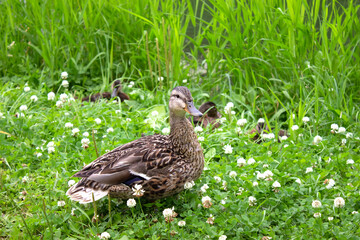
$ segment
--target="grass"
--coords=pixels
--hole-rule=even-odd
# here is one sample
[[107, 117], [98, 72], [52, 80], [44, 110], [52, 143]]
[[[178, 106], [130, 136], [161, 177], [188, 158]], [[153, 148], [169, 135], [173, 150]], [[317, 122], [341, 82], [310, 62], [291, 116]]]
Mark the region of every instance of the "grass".
[[[0, 30], [3, 40], [0, 44], [0, 114], [0, 203], [2, 215], [0, 223], [0, 237], [6, 239], [95, 239], [106, 230], [113, 239], [168, 239], [171, 231], [177, 232], [172, 238], [193, 239], [205, 238], [216, 239], [225, 234], [230, 239], [258, 239], [264, 236], [282, 239], [295, 238], [330, 239], [357, 239], [359, 234], [360, 215], [351, 213], [359, 210], [359, 96], [360, 60], [359, 1], [294, 1], [290, 0], [244, 1], [224, 1], [220, 0], [171, 2], [167, 1], [114, 1], [100, 2], [95, 0], [26, 2], [11, 0], [0, 4]], [[197, 106], [206, 101], [215, 101], [225, 119], [220, 130], [205, 129], [198, 134], [205, 139], [201, 142], [208, 167], [193, 188], [153, 204], [141, 199], [142, 212], [139, 203], [132, 209], [115, 199], [105, 199], [93, 205], [85, 206], [69, 201], [65, 195], [71, 175], [97, 157], [92, 135], [92, 130], [97, 130], [94, 136], [99, 154], [145, 135], [159, 133], [168, 125], [167, 105], [170, 90], [177, 85], [185, 85], [191, 90]], [[124, 103], [108, 103], [104, 101], [82, 106], [79, 101], [66, 102], [61, 109], [55, 106], [62, 93], [80, 96], [109, 88], [111, 82], [120, 77], [131, 100]], [[255, 126], [260, 117], [276, 129], [287, 129], [292, 135], [280, 143], [268, 140], [261, 144], [253, 143], [246, 133]], [[173, 206], [179, 215], [169, 224], [165, 222], [162, 211]], [[264, 172], [267, 168], [273, 172], [273, 181], [257, 180], [257, 171]], [[68, 71], [70, 88], [62, 88], [60, 76], [61, 71]], [[255, 158], [256, 164], [237, 167], [237, 159]], [[346, 133], [330, 133], [333, 122], [346, 128]], [[227, 102], [233, 102], [235, 115], [226, 115], [223, 110]], [[209, 195], [213, 205], [207, 209], [201, 207], [201, 198]], [[344, 208], [334, 208], [333, 203], [336, 197], [345, 198]], [[238, 135], [237, 119], [246, 118], [248, 122]], [[323, 182], [332, 178], [336, 184], [328, 190]], [[81, 138], [90, 139], [89, 149], [82, 148]], [[322, 208], [312, 208], [312, 200], [321, 200]], [[225, 154], [224, 143], [232, 145], [232, 154]], [[248, 200], [251, 195], [257, 199], [256, 206], [249, 206]], [[315, 135], [320, 135], [324, 140], [317, 145], [313, 144]], [[55, 152], [48, 153], [48, 142], [54, 142]], [[47, 95], [51, 91], [56, 93], [56, 100], [48, 100]], [[271, 186], [277, 180], [281, 185], [277, 193]], [[211, 214], [216, 218], [213, 225], [206, 222]], [[95, 208], [100, 219], [96, 222], [92, 221]], [[201, 189], [205, 183], [210, 187], [204, 194]], [[80, 132], [73, 137], [72, 128], [79, 128]], [[176, 224], [181, 220], [187, 221], [183, 228]], [[25, 83], [31, 88], [30, 92], [24, 92]], [[231, 171], [237, 172], [236, 178], [228, 176]], [[19, 111], [22, 105], [27, 105], [27, 111]], [[306, 173], [306, 168], [313, 166], [313, 172]], [[152, 112], [156, 110], [160, 114], [154, 119]], [[32, 94], [39, 98], [35, 103], [31, 99]], [[311, 119], [307, 124], [302, 120], [305, 116]], [[213, 176], [220, 176], [221, 182], [217, 183]], [[355, 164], [346, 164], [348, 159], [353, 159]], [[71, 123], [74, 127], [66, 128], [65, 123]], [[321, 213], [320, 219], [313, 216], [317, 212]], [[100, 125], [95, 122], [96, 118], [102, 119]], [[298, 130], [291, 130], [294, 125], [300, 126]], [[106, 132], [111, 126], [115, 132]], [[295, 183], [298, 177], [303, 184]], [[245, 188], [239, 195], [239, 187]], [[90, 137], [82, 136], [87, 131]], [[222, 181], [227, 183], [225, 191]]]

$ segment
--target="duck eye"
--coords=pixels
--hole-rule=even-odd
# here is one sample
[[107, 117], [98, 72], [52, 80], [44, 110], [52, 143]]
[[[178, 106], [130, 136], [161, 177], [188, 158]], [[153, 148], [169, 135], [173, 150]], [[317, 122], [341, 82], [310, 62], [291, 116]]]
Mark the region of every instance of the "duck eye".
[[173, 97], [180, 98], [180, 96], [176, 94], [172, 96], [175, 96]]

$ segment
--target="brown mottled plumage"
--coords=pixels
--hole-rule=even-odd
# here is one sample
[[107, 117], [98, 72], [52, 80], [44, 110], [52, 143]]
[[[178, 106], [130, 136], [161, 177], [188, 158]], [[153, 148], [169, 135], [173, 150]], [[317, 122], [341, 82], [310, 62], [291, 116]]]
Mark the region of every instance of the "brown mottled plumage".
[[122, 90], [121, 82], [120, 80], [116, 80], [112, 85], [112, 92], [97, 93], [93, 95], [92, 95], [82, 98], [82, 101], [91, 102], [95, 102], [99, 100], [100, 99], [107, 99], [109, 100], [115, 97], [119, 97], [122, 103], [124, 100], [128, 100], [130, 99], [128, 95], [120, 91]]
[[[262, 123], [258, 123], [255, 128], [250, 131], [249, 130], [249, 134], [251, 134], [256, 133], [252, 140], [259, 144], [263, 141], [261, 137], [261, 135], [264, 131], [264, 133], [270, 133], [268, 125], [264, 124], [266, 123], [260, 122]], [[288, 136], [287, 132], [284, 130], [280, 129], [278, 135], [278, 137], [285, 136]], [[275, 128], [271, 128], [272, 131], [276, 129]], [[280, 142], [280, 139], [278, 138], [278, 142]]]
[[193, 117], [193, 120], [194, 124], [204, 126], [202, 127], [206, 127], [208, 124], [213, 125], [213, 128], [217, 128], [221, 125], [217, 120], [221, 118], [221, 114], [218, 111], [215, 103], [209, 101], [203, 104], [199, 107], [199, 111], [203, 113], [203, 116], [201, 117]]
[[172, 91], [169, 103], [170, 117], [170, 135], [158, 135], [146, 136], [116, 148], [110, 152], [105, 154], [86, 166], [80, 171], [73, 176], [82, 178], [77, 184], [73, 186], [67, 191], [67, 195], [73, 200], [83, 203], [92, 202], [92, 194], [94, 195], [94, 199], [97, 200], [109, 194], [114, 197], [125, 199], [133, 197], [132, 187], [136, 184], [140, 184], [145, 191], [144, 195], [147, 199], [154, 200], [175, 194], [183, 190], [185, 183], [199, 178], [203, 170], [204, 164], [204, 155], [196, 135], [190, 122], [186, 119], [185, 114], [187, 112], [194, 116], [201, 116], [202, 114], [194, 107], [192, 97], [190, 91], [185, 87], [176, 87]]

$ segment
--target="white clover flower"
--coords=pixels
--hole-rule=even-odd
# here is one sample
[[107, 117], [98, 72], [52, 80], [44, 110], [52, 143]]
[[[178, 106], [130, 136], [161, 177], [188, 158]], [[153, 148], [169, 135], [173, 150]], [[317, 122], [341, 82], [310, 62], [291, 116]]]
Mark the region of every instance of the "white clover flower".
[[62, 102], [66, 102], [67, 98], [68, 100], [68, 95], [66, 93], [62, 93], [61, 95], [60, 93], [60, 99]]
[[256, 201], [257, 201], [255, 197], [251, 196], [248, 198], [249, 204], [249, 206], [255, 206], [256, 205]]
[[186, 83], [187, 83], [187, 81], [189, 80], [185, 79], [181, 82]]
[[164, 218], [168, 218], [168, 219], [173, 217], [174, 213], [174, 207], [172, 208], [167, 208], [163, 210], [163, 214]]
[[225, 105], [228, 106], [230, 108], [234, 107], [234, 104], [231, 102], [229, 102]]
[[352, 138], [353, 136], [353, 134], [349, 132], [347, 133], [346, 134], [346, 138]]
[[264, 123], [266, 121], [262, 118], [259, 118], [257, 123]]
[[199, 137], [198, 136], [198, 141], [201, 142], [205, 140], [203, 136]]
[[100, 118], [96, 118], [94, 121], [97, 123], [95, 124], [101, 124], [101, 119]]
[[69, 122], [68, 121], [65, 125], [65, 128], [72, 128], [73, 126], [73, 124]]
[[275, 134], [273, 133], [263, 133], [262, 136], [262, 138], [267, 139], [274, 139], [275, 138]]
[[289, 138], [285, 135], [286, 136], [281, 136], [280, 139], [282, 141], [284, 141], [288, 139]]
[[345, 204], [345, 200], [341, 197], [338, 197], [334, 199], [334, 207], [338, 208], [342, 208]]
[[227, 183], [228, 182], [224, 181], [222, 183], [222, 187], [226, 192], [227, 188]]
[[301, 185], [302, 183], [300, 179], [298, 178], [294, 181], [297, 183]]
[[29, 181], [29, 177], [28, 176], [24, 176], [22, 179], [22, 183], [25, 183]]
[[281, 184], [277, 181], [275, 181], [272, 185], [273, 188], [280, 188], [281, 186]]
[[3, 118], [5, 118], [3, 113], [1, 111], [0, 113], [0, 119]]
[[128, 122], [131, 122], [131, 119], [130, 118], [126, 118], [127, 123]]
[[227, 236], [225, 235], [221, 235], [219, 238], [219, 240], [226, 240], [227, 238]]
[[211, 225], [215, 224], [214, 223], [215, 218], [211, 213], [210, 216], [207, 220], [206, 223], [210, 224]]
[[61, 108], [63, 106], [63, 102], [61, 101], [57, 101], [56, 103], [56, 107]]
[[68, 187], [74, 186], [73, 185], [77, 182], [75, 180], [69, 180], [68, 183]]
[[182, 220], [183, 221], [179, 221], [178, 224], [179, 227], [182, 227], [186, 225], [186, 222]]
[[316, 200], [312, 201], [312, 207], [315, 208], [320, 208], [322, 205], [320, 201], [319, 200]]
[[320, 218], [321, 217], [321, 213], [319, 212], [316, 213], [315, 212], [313, 216], [316, 218]]
[[211, 201], [212, 199], [208, 196], [206, 196], [202, 198], [202, 204], [204, 208], [210, 208], [212, 204]]
[[299, 126], [298, 125], [294, 125], [290, 128], [294, 131], [295, 131], [299, 129]]
[[204, 194], [206, 191], [209, 187], [207, 184], [204, 184], [201, 188], [201, 190]]
[[127, 206], [130, 208], [132, 208], [136, 206], [136, 201], [133, 199], [128, 199], [127, 202]]
[[242, 167], [242, 166], [246, 165], [246, 160], [244, 158], [240, 158], [238, 159], [237, 160], [237, 165], [238, 167]]
[[89, 133], [88, 132], [84, 132], [83, 135], [84, 137], [88, 137], [89, 135]]
[[318, 144], [323, 140], [321, 139], [323, 138], [318, 135], [317, 134], [314, 138], [313, 142], [316, 146]]
[[335, 181], [333, 179], [329, 179], [328, 182], [328, 184], [326, 186], [327, 189], [331, 189], [335, 184]]
[[72, 217], [73, 216], [77, 215], [75, 214], [76, 208], [72, 208], [71, 213]]
[[247, 119], [240, 119], [237, 121], [237, 125], [241, 127], [242, 127], [247, 123]]
[[60, 208], [61, 207], [65, 206], [66, 202], [65, 204], [65, 201], [58, 201], [57, 204]]
[[343, 127], [341, 127], [338, 129], [338, 133], [345, 133], [346, 131], [347, 130]]
[[37, 153], [36, 155], [38, 158], [42, 156], [44, 154], [40, 153]]
[[164, 77], [158, 77], [158, 81], [160, 81], [160, 82], [164, 80]]
[[107, 133], [111, 133], [114, 132], [114, 129], [111, 127], [107, 129]]
[[214, 176], [214, 180], [218, 183], [221, 182], [221, 178], [217, 176]]
[[264, 178], [271, 178], [273, 175], [272, 171], [268, 170], [267, 170], [262, 174], [266, 177]]
[[24, 89], [24, 92], [29, 92], [30, 91], [30, 87], [26, 86]]
[[313, 168], [312, 167], [308, 167], [307, 169], [306, 167], [306, 173], [313, 172]]
[[30, 100], [34, 102], [38, 101], [38, 97], [36, 95], [32, 95], [30, 98]]
[[195, 185], [194, 181], [190, 181], [192, 182], [186, 182], [184, 185], [184, 189], [190, 189]]
[[133, 193], [134, 196], [139, 197], [143, 196], [145, 192], [145, 190], [143, 190], [141, 185], [137, 184], [136, 183], [132, 189]]
[[265, 175], [263, 173], [259, 172], [257, 174], [257, 179], [260, 180], [265, 179]]
[[21, 110], [19, 111], [26, 111], [28, 109], [26, 105], [21, 105], [19, 109]]
[[229, 174], [229, 175], [231, 178], [235, 178], [237, 175], [238, 174], [234, 171], [231, 171]]
[[151, 113], [152, 117], [157, 117], [159, 115], [158, 111], [154, 110], [156, 111], [152, 111]]
[[170, 133], [170, 129], [168, 128], [164, 128], [163, 127], [162, 132], [164, 135], [168, 135]]
[[247, 164], [250, 165], [254, 164], [256, 162], [254, 158], [251, 158], [247, 160]]
[[74, 136], [81, 131], [77, 128], [73, 128], [75, 129], [72, 129], [72, 135]]
[[331, 124], [331, 128], [334, 132], [335, 131], [339, 129], [339, 126], [336, 124]]
[[68, 88], [69, 86], [69, 82], [67, 80], [63, 80], [61, 84], [64, 88]]
[[90, 141], [88, 138], [83, 138], [81, 141], [82, 147], [86, 149], [87, 148], [89, 147]]
[[61, 79], [65, 79], [64, 80], [68, 78], [68, 73], [64, 71], [64, 72], [61, 73]]
[[47, 96], [48, 96], [48, 100], [54, 100], [55, 98], [55, 93], [53, 92], [49, 92]]
[[101, 232], [100, 239], [109, 239], [111, 237], [109, 233], [107, 232], [103, 232], [102, 234]]
[[229, 112], [233, 115], [235, 115], [237, 113], [234, 111]]
[[352, 164], [350, 165], [354, 164], [354, 160], [352, 159], [348, 159], [346, 162], [346, 164]]
[[54, 152], [55, 152], [55, 148], [53, 147], [48, 147], [48, 153], [50, 154]]
[[268, 164], [264, 164], [263, 167], [264, 168], [268, 168], [270, 166]]
[[284, 148], [286, 148], [290, 145], [286, 144], [285, 143]]
[[226, 122], [227, 119], [224, 117], [223, 117], [219, 119], [219, 122], [222, 123]]
[[305, 116], [302, 118], [302, 120], [305, 124], [306, 123], [310, 121], [310, 118]]
[[120, 114], [121, 112], [121, 110], [115, 110], [116, 115], [117, 114]]
[[202, 132], [203, 130], [204, 129], [200, 126], [196, 126], [194, 129], [195, 132]]
[[50, 141], [47, 145], [47, 147], [54, 147], [55, 145], [53, 141]]
[[354, 214], [358, 214], [359, 212], [357, 211], [353, 211], [350, 213]]
[[335, 217], [328, 217], [328, 221], [332, 221], [334, 218]]
[[230, 144], [228, 144], [224, 146], [223, 149], [225, 152], [225, 154], [231, 154], [233, 151], [233, 149]]
[[256, 182], [253, 182], [253, 186], [255, 187], [259, 185], [258, 182], [254, 181]]
[[344, 145], [348, 142], [347, 141], [346, 139], [342, 139], [341, 141], [341, 145], [345, 146]]

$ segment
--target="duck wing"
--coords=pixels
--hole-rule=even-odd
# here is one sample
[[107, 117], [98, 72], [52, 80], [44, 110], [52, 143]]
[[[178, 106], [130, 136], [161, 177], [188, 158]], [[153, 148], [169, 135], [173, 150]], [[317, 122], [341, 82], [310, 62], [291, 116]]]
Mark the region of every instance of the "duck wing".
[[126, 144], [118, 147], [102, 156], [86, 166], [72, 177], [80, 177], [97, 182], [101, 184], [112, 185], [116, 185], [122, 183], [129, 184], [134, 180], [148, 180], [152, 177], [151, 170], [155, 168], [163, 168], [177, 159], [169, 149], [169, 136], [159, 135], [154, 135], [150, 136], [147, 136]]

